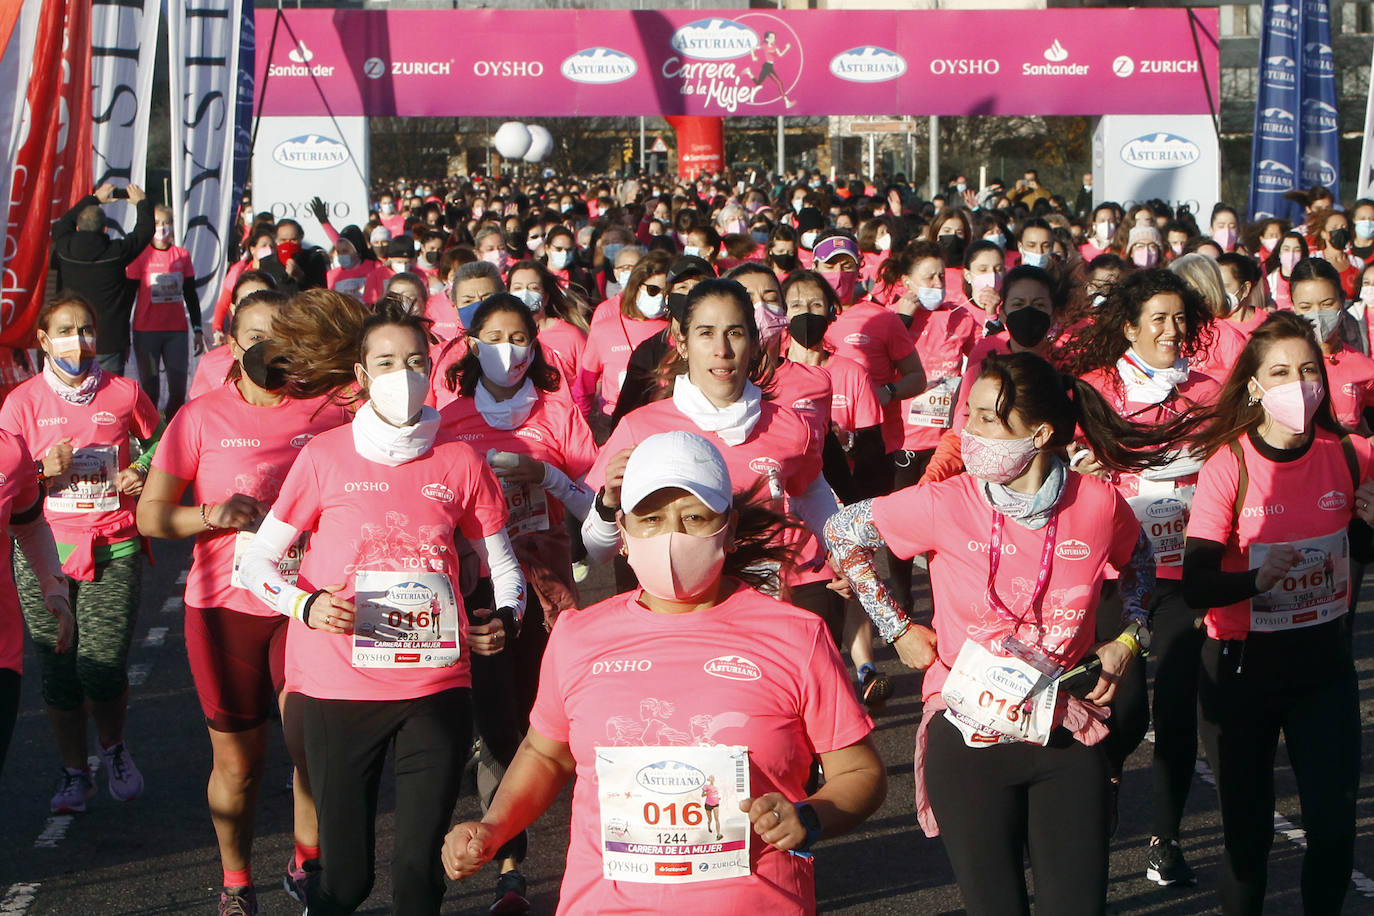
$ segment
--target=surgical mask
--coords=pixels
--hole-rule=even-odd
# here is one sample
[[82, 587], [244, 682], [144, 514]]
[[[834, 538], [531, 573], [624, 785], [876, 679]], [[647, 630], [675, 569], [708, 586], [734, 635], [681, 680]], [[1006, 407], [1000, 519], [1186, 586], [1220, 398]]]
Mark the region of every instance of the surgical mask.
[[1004, 322], [1010, 337], [1023, 348], [1030, 349], [1042, 342], [1052, 323], [1052, 317], [1042, 309], [1026, 306], [1005, 314]]
[[799, 213], [804, 206], [804, 199], [800, 199], [792, 201], [792, 208], [795, 212]]
[[1260, 242], [1260, 246], [1263, 253], [1266, 257], [1272, 253], [1279, 241], [1279, 239], [1272, 238], [1266, 239], [1261, 237]]
[[1132, 253], [1132, 259], [1133, 263], [1142, 268], [1152, 268], [1157, 265], [1159, 258], [1159, 253], [1154, 247], [1148, 246], [1143, 246], [1135, 249]]
[[1103, 304], [1107, 301], [1107, 296], [1103, 294], [1099, 293], [1094, 295], [1091, 301], [1091, 307], [1096, 310], [1101, 308]]
[[827, 315], [807, 312], [795, 315], [789, 320], [787, 328], [789, 336], [797, 343], [805, 349], [813, 349], [823, 341], [826, 330], [831, 322]]
[[796, 254], [771, 254], [770, 258], [773, 264], [779, 269], [783, 271], [789, 272], [793, 270], [797, 267], [798, 260]]
[[1350, 241], [1350, 232], [1348, 228], [1343, 227], [1330, 231], [1329, 238], [1332, 247], [1338, 250], [1344, 250]]
[[809, 250], [813, 249], [817, 238], [819, 234], [819, 230], [809, 230], [801, 234], [801, 246]]
[[388, 265], [393, 272], [398, 273], [408, 272], [409, 267], [409, 262], [404, 260], [391, 260]]
[[684, 256], [703, 257], [702, 250], [699, 246], [688, 246], [684, 246], [683, 251]]
[[1363, 286], [1360, 290], [1359, 297], [1360, 301], [1368, 307], [1374, 307], [1374, 286]]
[[257, 261], [262, 261], [269, 257], [273, 254], [273, 250], [271, 246], [261, 246], [253, 250], [254, 256]]
[[1337, 330], [1341, 321], [1342, 309], [1317, 309], [1310, 312], [1303, 313], [1302, 317], [1311, 323], [1318, 341], [1325, 341]]
[[1356, 220], [1354, 224], [1355, 228], [1356, 236], [1361, 239], [1374, 239], [1374, 220]]
[[614, 271], [615, 281], [622, 289], [627, 284], [633, 268], [625, 268], [623, 269], [618, 269]]
[[642, 315], [647, 319], [655, 319], [663, 317], [665, 309], [665, 302], [663, 294], [651, 295], [642, 288], [638, 293], [635, 304]]
[[1237, 239], [1237, 235], [1236, 230], [1230, 227], [1224, 227], [1213, 232], [1213, 238], [1222, 249], [1224, 251], [1229, 251], [1233, 249]]
[[1105, 241], [1111, 239], [1116, 231], [1116, 224], [1110, 221], [1098, 221], [1094, 226], [1097, 239]]
[[1285, 251], [1280, 253], [1280, 267], [1283, 272], [1288, 273], [1294, 269], [1302, 258], [1301, 253], [1296, 251]]
[[627, 561], [645, 592], [662, 600], [685, 601], [700, 597], [718, 581], [725, 562], [725, 542], [730, 527], [726, 525], [714, 534], [702, 537], [679, 532], [670, 532], [647, 538], [634, 537], [625, 532], [623, 538], [627, 554]]
[[756, 244], [762, 245], [767, 243], [770, 234], [766, 231], [754, 231], [750, 233], [751, 237]]
[[624, 248], [624, 244], [618, 243], [605, 245], [603, 249], [604, 262], [608, 264], [614, 264], [616, 258], [620, 252]]
[[1005, 484], [1023, 475], [1040, 449], [1035, 445], [1035, 433], [1024, 438], [1004, 439], [995, 439], [979, 436], [964, 429], [961, 433], [961, 452], [965, 469], [971, 476], [990, 483]]
[[1324, 394], [1323, 384], [1318, 381], [1297, 381], [1280, 384], [1266, 390], [1255, 378], [1256, 385], [1263, 391], [1261, 402], [1265, 410], [1274, 421], [1291, 431], [1300, 434], [1306, 432]]
[[570, 249], [560, 250], [554, 249], [549, 252], [548, 262], [551, 269], [558, 270], [566, 269], [572, 263], [572, 252]]
[[884, 235], [876, 238], [874, 243], [876, 250], [885, 252], [890, 250], [891, 246], [891, 239], [890, 235]]
[[1239, 308], [1240, 302], [1238, 294], [1234, 292], [1227, 292], [1228, 310], [1228, 315]]
[[727, 221], [726, 230], [726, 234], [740, 234], [746, 231], [747, 225], [743, 220], [736, 220]]
[[1003, 284], [1003, 275], [995, 271], [990, 271], [985, 273], [973, 275], [970, 284], [971, 288], [975, 293], [982, 289], [990, 289], [996, 292], [1000, 292]]
[[788, 326], [788, 321], [784, 311], [771, 307], [761, 300], [754, 300], [754, 315], [761, 342], [766, 345], [777, 339]]
[[427, 374], [402, 368], [374, 376], [364, 370], [369, 379], [368, 395], [374, 410], [385, 420], [395, 426], [407, 426], [419, 414], [429, 393], [429, 380]]
[[254, 344], [244, 351], [241, 361], [241, 369], [253, 384], [267, 391], [277, 391], [286, 385], [288, 379], [284, 357], [271, 357], [270, 352], [275, 343], [270, 340], [263, 340]]
[[380, 212], [384, 215], [390, 215], [394, 214], [395, 210], [394, 204], [387, 202], [383, 202], [380, 206]]
[[172, 227], [168, 225], [155, 226], [153, 234], [153, 241], [160, 243], [169, 243], [172, 237]]
[[90, 370], [95, 358], [93, 353], [82, 348], [82, 337], [77, 334], [61, 337], [49, 337], [49, 348], [48, 355], [56, 366], [68, 375], [76, 377], [83, 376]]
[[1005, 236], [1001, 233], [994, 233], [984, 236], [985, 240], [990, 241], [997, 245], [1001, 249], [1005, 250], [1006, 240]]
[[943, 288], [928, 288], [922, 287], [917, 289], [916, 294], [918, 300], [922, 307], [932, 311], [938, 309], [944, 300], [945, 292]]
[[572, 203], [562, 203], [559, 208], [560, 212], [565, 213], [569, 212], [572, 208]]
[[542, 293], [538, 290], [528, 287], [514, 294], [522, 300], [531, 312], [538, 312], [543, 306], [543, 300]]
[[835, 272], [821, 271], [822, 275], [836, 293], [841, 303], [846, 304], [851, 301], [858, 278], [858, 270], [844, 270]]
[[543, 244], [544, 237], [541, 235], [539, 236], [527, 237], [526, 245], [528, 250], [532, 252], [538, 250]]
[[1021, 258], [1023, 264], [1033, 267], [1044, 268], [1049, 262], [1049, 253], [1027, 252], [1021, 249]]
[[478, 360], [483, 376], [494, 384], [501, 387], [516, 387], [524, 378], [529, 365], [532, 350], [531, 346], [519, 346], [508, 342], [494, 343], [480, 341], [476, 343]]
[[357, 255], [337, 253], [334, 258], [335, 266], [342, 269], [350, 269], [358, 265], [358, 260]]
[[956, 183], [955, 187], [957, 191], [962, 192], [967, 189], [967, 185], [964, 183]]
[[1170, 247], [1171, 251], [1175, 257], [1180, 256], [1184, 253], [1184, 243], [1171, 243]]
[[482, 260], [495, 265], [499, 268], [505, 268], [508, 258], [508, 256], [504, 249], [496, 248], [482, 253], [481, 258]]

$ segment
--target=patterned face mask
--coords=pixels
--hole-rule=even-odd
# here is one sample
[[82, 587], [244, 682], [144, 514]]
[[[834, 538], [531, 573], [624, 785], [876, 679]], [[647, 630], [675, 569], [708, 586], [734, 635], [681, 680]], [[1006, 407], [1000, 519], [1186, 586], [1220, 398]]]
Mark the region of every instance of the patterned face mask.
[[1038, 429], [1028, 437], [1011, 439], [996, 439], [979, 436], [964, 430], [961, 434], [962, 456], [966, 471], [974, 477], [992, 483], [1005, 484], [1021, 476], [1039, 451], [1034, 442]]

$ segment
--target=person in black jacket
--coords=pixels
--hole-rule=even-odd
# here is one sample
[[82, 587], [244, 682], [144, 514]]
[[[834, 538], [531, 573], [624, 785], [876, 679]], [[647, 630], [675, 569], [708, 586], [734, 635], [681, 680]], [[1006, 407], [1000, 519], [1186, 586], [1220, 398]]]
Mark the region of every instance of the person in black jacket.
[[302, 227], [295, 219], [285, 218], [276, 223], [274, 253], [260, 262], [260, 269], [272, 276], [277, 283], [279, 291], [289, 296], [305, 290], [325, 287], [329, 262], [321, 248], [305, 243]]
[[128, 354], [130, 332], [129, 323], [136, 289], [126, 276], [126, 269], [152, 241], [154, 228], [153, 207], [142, 188], [132, 184], [127, 187], [127, 199], [135, 206], [137, 217], [134, 232], [122, 238], [112, 240], [105, 232], [107, 218], [101, 206], [115, 199], [116, 188], [106, 182], [81, 200], [54, 224], [52, 231], [52, 262], [58, 273], [57, 288], [82, 295], [94, 307], [97, 327], [97, 359], [103, 369], [118, 375], [123, 374]]

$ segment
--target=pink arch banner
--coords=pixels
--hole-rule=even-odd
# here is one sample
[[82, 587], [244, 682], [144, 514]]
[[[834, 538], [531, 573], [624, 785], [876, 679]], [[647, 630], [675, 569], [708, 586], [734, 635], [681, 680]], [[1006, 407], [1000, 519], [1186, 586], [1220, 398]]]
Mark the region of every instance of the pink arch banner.
[[1218, 97], [1218, 10], [1212, 9], [1061, 9], [1014, 11], [500, 10], [257, 10], [256, 111], [266, 115], [470, 116], [787, 115], [980, 115], [1209, 114]]

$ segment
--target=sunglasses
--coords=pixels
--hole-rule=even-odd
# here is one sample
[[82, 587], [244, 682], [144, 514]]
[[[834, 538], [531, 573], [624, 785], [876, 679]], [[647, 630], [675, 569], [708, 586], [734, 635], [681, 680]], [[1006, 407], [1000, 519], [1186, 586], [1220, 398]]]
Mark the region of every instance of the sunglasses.
[[645, 283], [642, 287], [650, 296], [659, 296], [663, 291], [664, 287], [660, 285], [650, 284]]

